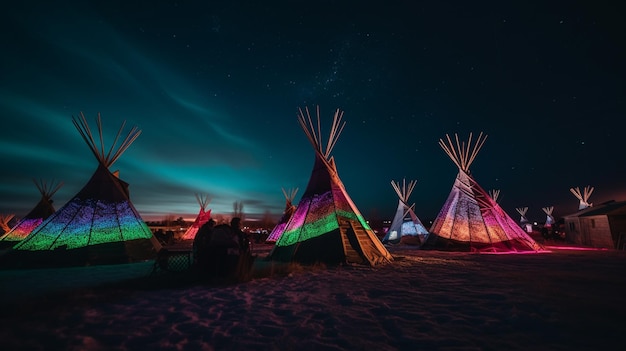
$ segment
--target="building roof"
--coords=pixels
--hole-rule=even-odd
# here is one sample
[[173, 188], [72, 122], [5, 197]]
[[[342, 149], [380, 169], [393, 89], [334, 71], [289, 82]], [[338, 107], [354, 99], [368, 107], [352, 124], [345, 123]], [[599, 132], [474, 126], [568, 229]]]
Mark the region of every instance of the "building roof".
[[594, 206], [583, 209], [569, 215], [564, 216], [565, 218], [580, 217], [586, 217], [602, 215], [607, 215], [626, 214], [626, 201], [618, 201], [612, 200]]

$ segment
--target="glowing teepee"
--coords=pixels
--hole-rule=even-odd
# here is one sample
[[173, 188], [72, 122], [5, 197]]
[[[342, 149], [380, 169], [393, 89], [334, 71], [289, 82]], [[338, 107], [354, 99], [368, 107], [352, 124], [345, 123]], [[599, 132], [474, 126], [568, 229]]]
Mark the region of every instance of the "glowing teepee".
[[285, 209], [281, 218], [277, 224], [273, 229], [266, 240], [269, 243], [273, 243], [277, 241], [283, 233], [285, 229], [287, 223], [295, 211], [296, 207], [293, 203], [296, 193], [297, 195], [298, 188], [286, 190], [282, 187], [282, 191], [286, 201]]
[[447, 134], [446, 140], [440, 139], [439, 144], [456, 165], [459, 171], [449, 196], [430, 229], [430, 233], [426, 243], [421, 247], [425, 248], [479, 252], [504, 252], [539, 251], [543, 248], [523, 231], [517, 223], [507, 215], [504, 211], [475, 180], [470, 174], [469, 168], [486, 140], [486, 136], [481, 133], [474, 143], [471, 132], [467, 142], [460, 142], [456, 134], [454, 143]]
[[1, 229], [3, 234], [7, 233], [11, 230], [11, 226], [9, 225], [10, 221], [14, 218], [14, 214], [1, 214], [0, 217], [0, 231]]
[[208, 205], [211, 200], [208, 195], [204, 194], [196, 194], [196, 200], [200, 206], [200, 210], [194, 222], [186, 231], [182, 236], [182, 240], [193, 240], [200, 227], [206, 223], [211, 217], [211, 209], [207, 210]]
[[296, 210], [286, 226], [284, 233], [278, 240], [269, 256], [271, 260], [287, 262], [293, 261], [305, 264], [320, 262], [332, 264], [354, 263], [358, 264], [375, 265], [390, 262], [393, 258], [372, 230], [348, 195], [343, 184], [338, 175], [334, 159], [330, 154], [345, 124], [341, 121], [343, 114], [338, 108], [335, 113], [328, 140], [325, 149], [322, 142], [319, 110], [318, 106], [317, 111], [317, 127], [314, 127], [309, 111], [299, 109], [299, 122], [315, 151], [315, 162], [308, 185], [299, 202]]
[[555, 222], [555, 220], [552, 214], [553, 214], [553, 211], [554, 207], [552, 206], [548, 206], [550, 207], [543, 207], [542, 209], [546, 215], [546, 221], [544, 225], [544, 227], [552, 227], [552, 226]]
[[408, 244], [417, 245], [421, 245], [426, 239], [428, 232], [413, 210], [415, 204], [411, 205], [408, 204], [408, 199], [418, 180], [412, 180], [407, 184], [405, 179], [403, 179], [402, 185], [398, 182], [392, 180], [391, 184], [399, 198], [397, 209], [391, 224], [385, 236], [382, 241], [384, 243], [397, 244], [402, 242]]
[[113, 173], [109, 169], [142, 132], [134, 126], [120, 144], [116, 146], [126, 122], [121, 126], [113, 143], [109, 150], [105, 152], [100, 114], [97, 118], [100, 145], [98, 146], [82, 112], [78, 118], [73, 118], [73, 123], [98, 161], [98, 165], [90, 180], [75, 196], [40, 225], [25, 239], [13, 247], [7, 258], [18, 260], [24, 264], [43, 265], [81, 265], [126, 263], [154, 258], [161, 246], [134, 207], [129, 197], [128, 184], [120, 179]]
[[11, 247], [23, 240], [38, 226], [46, 219], [55, 212], [52, 197], [62, 186], [62, 182], [56, 183], [53, 181], [50, 185], [42, 180], [38, 182], [34, 180], [34, 182], [41, 195], [40, 200], [34, 208], [25, 216], [10, 230], [0, 237], [0, 248], [4, 248]]
[[583, 193], [579, 188], [579, 187], [574, 188], [570, 188], [570, 192], [579, 200], [579, 208], [577, 209], [581, 210], [593, 206], [593, 204], [589, 202], [589, 198], [594, 189], [594, 188], [590, 186], [585, 186]]
[[531, 233], [532, 231], [532, 225], [528, 220], [526, 217], [526, 212], [527, 214], [528, 207], [519, 207], [521, 208], [516, 208], [516, 210], [520, 215], [520, 225], [527, 233]]

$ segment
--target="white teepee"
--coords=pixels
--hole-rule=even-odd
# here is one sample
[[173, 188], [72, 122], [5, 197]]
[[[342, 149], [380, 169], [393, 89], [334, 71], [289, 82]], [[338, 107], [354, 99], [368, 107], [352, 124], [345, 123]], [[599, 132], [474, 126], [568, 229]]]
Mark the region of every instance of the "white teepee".
[[273, 229], [266, 240], [266, 242], [271, 243], [275, 243], [280, 237], [283, 233], [285, 229], [286, 225], [296, 209], [296, 206], [292, 203], [298, 191], [298, 188], [292, 188], [288, 190], [281, 188], [286, 201], [285, 208], [281, 218], [277, 224]]
[[579, 200], [579, 208], [577, 209], [581, 210], [593, 206], [593, 204], [589, 202], [589, 198], [594, 189], [594, 187], [588, 186], [587, 185], [582, 193], [579, 187], [574, 188], [570, 188], [570, 192]]
[[25, 264], [38, 265], [84, 265], [125, 263], [153, 259], [161, 246], [156, 239], [133, 205], [129, 197], [128, 185], [109, 169], [141, 133], [136, 127], [132, 128], [117, 147], [125, 122], [121, 126], [111, 147], [106, 152], [103, 139], [100, 113], [97, 118], [100, 145], [98, 145], [82, 112], [78, 118], [73, 118], [74, 125], [96, 158], [98, 165], [90, 180], [75, 196], [40, 225], [25, 239], [13, 247], [9, 257]]
[[542, 209], [547, 216], [546, 219], [546, 223], [545, 221], [544, 227], [551, 227], [555, 222], [555, 220], [552, 214], [553, 212], [554, 207], [552, 206], [548, 206], [550, 207], [543, 207]]
[[428, 232], [413, 210], [414, 205], [408, 205], [408, 199], [418, 180], [412, 180], [407, 184], [404, 178], [402, 183], [392, 180], [391, 184], [394, 190], [399, 197], [397, 209], [391, 224], [385, 236], [382, 241], [383, 243], [398, 244], [401, 242], [414, 245], [421, 245], [427, 238]]
[[207, 194], [195, 194], [196, 199], [200, 207], [199, 213], [193, 223], [185, 232], [182, 237], [182, 240], [193, 240], [200, 227], [206, 223], [211, 217], [211, 212], [210, 208], [207, 212], [207, 208], [211, 200]]
[[527, 233], [531, 233], [532, 231], [532, 225], [528, 220], [526, 217], [526, 212], [527, 214], [528, 207], [518, 207], [520, 208], [516, 208], [516, 210], [520, 215], [521, 216], [520, 221], [520, 225]]
[[474, 142], [470, 133], [468, 142], [461, 142], [455, 134], [455, 144], [447, 134], [446, 140], [440, 139], [439, 143], [442, 148], [458, 168], [458, 174], [449, 196], [430, 229], [430, 233], [426, 242], [422, 247], [426, 248], [465, 251], [517, 252], [522, 251], [539, 251], [543, 248], [523, 231], [517, 223], [508, 216], [505, 212], [479, 185], [470, 174], [469, 168], [486, 140], [486, 136], [481, 133]]
[[302, 128], [315, 151], [315, 163], [306, 189], [299, 202], [296, 210], [287, 224], [283, 234], [276, 243], [269, 256], [271, 260], [287, 262], [295, 261], [304, 264], [320, 263], [333, 264], [354, 263], [358, 264], [375, 265], [390, 262], [393, 258], [375, 234], [352, 201], [338, 175], [334, 160], [330, 154], [345, 124], [341, 121], [343, 114], [338, 108], [335, 113], [329, 139], [325, 148], [322, 141], [319, 110], [318, 106], [316, 129], [307, 108], [305, 113], [299, 108], [299, 121]]
[[39, 201], [34, 208], [7, 232], [4, 235], [0, 236], [0, 248], [12, 247], [29, 236], [42, 222], [55, 212], [52, 197], [63, 185], [62, 181], [57, 183], [54, 181], [48, 183], [42, 180], [37, 181], [33, 180], [41, 196]]

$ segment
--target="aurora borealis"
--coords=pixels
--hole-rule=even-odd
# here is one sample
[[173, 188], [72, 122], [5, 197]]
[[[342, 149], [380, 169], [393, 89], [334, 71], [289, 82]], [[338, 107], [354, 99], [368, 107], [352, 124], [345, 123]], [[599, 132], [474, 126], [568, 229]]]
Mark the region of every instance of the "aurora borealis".
[[501, 189], [500, 205], [515, 219], [515, 207], [529, 206], [528, 219], [544, 219], [541, 207], [554, 205], [556, 216], [576, 211], [578, 200], [569, 193], [569, 187], [595, 186], [591, 202], [626, 199], [624, 133], [618, 127], [625, 116], [625, 25], [617, 10], [601, 2], [587, 3], [525, 1], [482, 5], [458, 1], [441, 3], [401, 2], [370, 4], [355, 1], [283, 2], [213, 1], [207, 2], [35, 1], [5, 5], [0, 18], [2, 54], [0, 58], [0, 156], [4, 165], [0, 178], [0, 212], [24, 216], [41, 197], [31, 179], [60, 180], [66, 185], [53, 196], [57, 210], [82, 188], [97, 168], [97, 162], [70, 121], [82, 111], [91, 124], [100, 112], [105, 130], [105, 145], [109, 146], [123, 120], [143, 132], [113, 167], [130, 186], [130, 196], [137, 211], [147, 220], [172, 214], [194, 219], [199, 209], [193, 194], [209, 193], [212, 213], [231, 213], [233, 201], [241, 201], [250, 218], [268, 211], [279, 217], [285, 207], [281, 187], [306, 187], [315, 155], [296, 119], [297, 107], [320, 105], [323, 122], [329, 124], [336, 107], [345, 111], [346, 127], [333, 151], [341, 181], [364, 217], [392, 217], [398, 200], [388, 182], [405, 178], [419, 180], [409, 202], [416, 202], [415, 211], [422, 220], [435, 217], [449, 193], [458, 170], [436, 143], [447, 133], [485, 132], [489, 136], [470, 171], [484, 189]]

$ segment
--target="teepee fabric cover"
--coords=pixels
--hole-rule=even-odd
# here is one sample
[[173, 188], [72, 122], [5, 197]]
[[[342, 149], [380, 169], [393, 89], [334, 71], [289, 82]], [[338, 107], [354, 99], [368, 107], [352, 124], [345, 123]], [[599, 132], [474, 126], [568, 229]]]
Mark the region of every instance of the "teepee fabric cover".
[[285, 230], [287, 224], [289, 220], [292, 216], [296, 209], [296, 206], [292, 202], [296, 192], [297, 192], [297, 187], [295, 190], [291, 190], [288, 192], [283, 189], [283, 193], [285, 197], [286, 201], [285, 209], [282, 216], [277, 224], [270, 233], [265, 241], [269, 243], [274, 243], [281, 237]]
[[308, 108], [306, 112], [308, 119], [308, 127], [302, 110], [299, 111], [299, 119], [302, 127], [316, 151], [314, 165], [308, 185], [299, 202], [297, 208], [287, 224], [283, 234], [276, 243], [268, 258], [273, 260], [287, 262], [293, 261], [305, 264], [321, 263], [332, 264], [354, 263], [358, 264], [375, 265], [390, 262], [393, 258], [377, 237], [348, 195], [337, 173], [334, 159], [329, 155], [338, 135], [342, 112], [336, 111], [330, 138], [325, 152], [320, 145], [319, 107], [317, 111], [318, 123], [317, 132], [313, 126]]
[[35, 180], [35, 184], [39, 190], [41, 196], [40, 200], [34, 208], [25, 216], [9, 231], [0, 237], [0, 248], [6, 248], [11, 247], [23, 240], [37, 227], [55, 211], [53, 204], [52, 197], [57, 190], [62, 186], [62, 182], [55, 185], [49, 185], [42, 181], [38, 183]]
[[[392, 180], [392, 185], [400, 197], [398, 201], [398, 205], [394, 217], [388, 230], [382, 241], [385, 244], [398, 244], [404, 241], [404, 242], [416, 245], [421, 245], [426, 239], [428, 235], [428, 232], [421, 221], [417, 216], [411, 207], [407, 204], [408, 196], [412, 191], [415, 182], [410, 182], [409, 186], [410, 190], [406, 193], [406, 186], [401, 187], [405, 189], [405, 193], [403, 196], [401, 189], [395, 187], [397, 186]], [[414, 239], [416, 240], [407, 240], [407, 238]]]
[[193, 223], [185, 232], [182, 237], [182, 240], [193, 240], [199, 229], [201, 227], [211, 218], [211, 209], [207, 210], [208, 203], [210, 202], [208, 196], [196, 194], [196, 198], [200, 206], [200, 210], [196, 218]]
[[[469, 165], [484, 142], [482, 132], [477, 141], [477, 146], [468, 163], [460, 161], [459, 172], [449, 195], [438, 215], [432, 225], [428, 239], [422, 248], [443, 249], [457, 251], [488, 252], [506, 252], [539, 251], [543, 248], [524, 232], [516, 222], [508, 216], [505, 212], [473, 178], [469, 173]], [[469, 151], [472, 137], [471, 133], [466, 151]], [[457, 141], [457, 150], [465, 149]]]
[[[96, 146], [83, 114], [80, 119], [73, 122], [98, 159], [98, 166], [91, 178], [87, 183], [70, 201], [49, 217], [24, 240], [12, 248], [13, 257], [23, 257], [22, 262], [26, 264], [78, 265], [128, 263], [155, 258], [160, 245], [129, 199], [128, 184], [112, 173], [108, 169], [141, 132], [133, 128], [116, 153], [105, 155]], [[98, 125], [102, 141], [100, 116], [98, 113]], [[118, 134], [123, 130], [123, 124]]]

